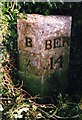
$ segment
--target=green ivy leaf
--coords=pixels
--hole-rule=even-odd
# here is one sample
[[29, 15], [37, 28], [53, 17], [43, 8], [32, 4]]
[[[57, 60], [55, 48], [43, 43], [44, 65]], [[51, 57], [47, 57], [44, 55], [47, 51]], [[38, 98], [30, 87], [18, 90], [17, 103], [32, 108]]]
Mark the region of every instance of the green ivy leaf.
[[5, 15], [8, 21], [12, 20], [11, 19], [11, 17], [10, 16], [6, 14], [7, 15]]
[[26, 19], [26, 15], [22, 13], [21, 12], [20, 16], [22, 19]]

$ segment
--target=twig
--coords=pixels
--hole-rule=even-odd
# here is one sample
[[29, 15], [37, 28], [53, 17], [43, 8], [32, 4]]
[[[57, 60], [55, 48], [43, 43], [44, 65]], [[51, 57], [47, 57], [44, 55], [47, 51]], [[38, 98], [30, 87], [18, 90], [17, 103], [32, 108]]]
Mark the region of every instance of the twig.
[[16, 70], [17, 70], [14, 66], [14, 65], [8, 62], [8, 64]]
[[13, 100], [10, 98], [1, 98], [0, 96], [0, 100]]
[[45, 105], [45, 108], [55, 108], [57, 107], [52, 104], [40, 104], [36, 103], [36, 105], [42, 108], [44, 108]]
[[43, 110], [39, 108], [37, 109], [42, 112], [42, 113], [46, 115], [46, 117], [51, 118], [55, 119], [53, 120], [57, 120], [54, 116], [50, 116], [48, 113]]
[[29, 95], [31, 97], [32, 97], [28, 92], [22, 89], [22, 91], [23, 91]]
[[63, 120], [70, 119], [79, 118], [79, 114], [76, 115], [71, 117], [62, 117], [55, 115], [54, 116], [58, 119], [65, 119]]
[[[22, 88], [23, 85], [23, 79], [21, 85], [20, 84], [14, 85], [16, 87], [19, 86], [18, 89]], [[19, 85], [20, 85], [20, 86]]]

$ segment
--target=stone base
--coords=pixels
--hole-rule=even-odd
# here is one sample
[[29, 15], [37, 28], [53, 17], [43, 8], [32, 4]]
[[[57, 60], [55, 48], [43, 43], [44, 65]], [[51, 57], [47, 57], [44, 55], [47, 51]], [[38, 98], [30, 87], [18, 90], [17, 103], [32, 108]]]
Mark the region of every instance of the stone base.
[[38, 93], [41, 97], [48, 96], [53, 96], [57, 93], [65, 93], [68, 86], [68, 71], [65, 71], [60, 69], [60, 70], [55, 71], [54, 73], [46, 76], [38, 76], [31, 74], [29, 74], [26, 72], [27, 73], [19, 71], [19, 75], [21, 80], [23, 80], [23, 88], [27, 91], [33, 96], [38, 95]]

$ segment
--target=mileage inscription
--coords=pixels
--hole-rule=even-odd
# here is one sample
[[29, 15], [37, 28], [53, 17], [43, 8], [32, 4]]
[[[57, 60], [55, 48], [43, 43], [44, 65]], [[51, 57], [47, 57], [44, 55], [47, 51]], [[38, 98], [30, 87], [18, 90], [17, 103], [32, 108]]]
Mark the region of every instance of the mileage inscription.
[[[45, 40], [45, 48], [43, 49], [48, 50], [49, 50], [53, 48], [58, 48], [63, 47], [67, 44], [68, 46], [68, 44], [67, 40], [68, 42], [67, 37], [57, 37], [59, 38], [55, 38], [52, 40]], [[49, 60], [49, 66], [48, 66], [50, 70], [53, 69], [62, 68], [63, 66], [63, 55], [61, 54], [60, 53], [59, 57], [58, 57], [54, 60], [55, 55], [54, 57], [50, 57]], [[32, 43], [32, 39], [28, 37], [26, 37], [26, 47], [33, 47]], [[27, 66], [32, 63], [30, 62], [29, 61]], [[65, 38], [66, 38], [66, 39], [65, 40]], [[34, 63], [34, 65], [35, 65], [35, 64]]]

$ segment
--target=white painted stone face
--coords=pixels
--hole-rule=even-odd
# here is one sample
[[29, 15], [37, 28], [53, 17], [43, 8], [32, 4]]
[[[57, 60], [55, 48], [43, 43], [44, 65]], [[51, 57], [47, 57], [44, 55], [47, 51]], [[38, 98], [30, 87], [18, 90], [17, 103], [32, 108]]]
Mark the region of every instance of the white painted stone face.
[[46, 79], [46, 76], [50, 76], [50, 75], [55, 73], [55, 71], [60, 73], [61, 69], [63, 73], [61, 74], [65, 74], [67, 75], [66, 71], [68, 71], [69, 61], [69, 49], [71, 29], [71, 17], [69, 16], [46, 16], [35, 14], [26, 14], [26, 19], [22, 19], [19, 13], [19, 17], [17, 21], [18, 37], [19, 58], [19, 68], [20, 72], [29, 74], [30, 76], [32, 75], [36, 76], [35, 75], [41, 78], [41, 76], [44, 76]]

